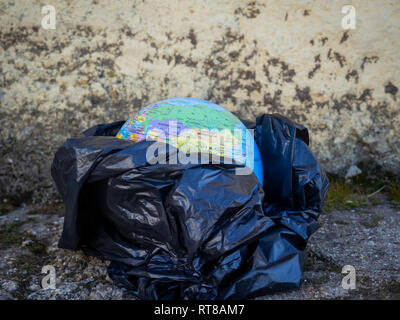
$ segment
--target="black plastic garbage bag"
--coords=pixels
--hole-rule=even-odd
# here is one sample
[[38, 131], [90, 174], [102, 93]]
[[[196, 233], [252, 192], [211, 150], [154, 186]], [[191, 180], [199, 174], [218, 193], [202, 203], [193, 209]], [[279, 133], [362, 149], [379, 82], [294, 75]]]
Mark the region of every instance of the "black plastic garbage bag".
[[[52, 175], [65, 204], [64, 228], [58, 247], [82, 251], [111, 261], [108, 271], [112, 279], [142, 299], [244, 299], [272, 293], [285, 289], [298, 288], [301, 283], [307, 240], [318, 227], [317, 221], [328, 187], [328, 180], [309, 149], [307, 129], [279, 115], [263, 115], [250, 127], [255, 129], [255, 140], [261, 153], [264, 175], [263, 190], [254, 175], [235, 175], [235, 169], [241, 164], [150, 164], [146, 160], [146, 151], [153, 142], [147, 141], [136, 143], [114, 137], [125, 121], [96, 126], [84, 132], [82, 137], [67, 140], [56, 153], [52, 166]], [[163, 156], [169, 157], [177, 150], [170, 147]]]

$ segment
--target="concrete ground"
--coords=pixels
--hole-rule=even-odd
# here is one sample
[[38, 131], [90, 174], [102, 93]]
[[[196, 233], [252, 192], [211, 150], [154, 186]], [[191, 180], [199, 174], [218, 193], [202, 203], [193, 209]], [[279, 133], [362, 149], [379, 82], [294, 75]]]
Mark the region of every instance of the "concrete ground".
[[[400, 210], [392, 206], [388, 200], [383, 199], [378, 205], [358, 209], [325, 213], [320, 218], [321, 227], [311, 238], [308, 248], [308, 256], [305, 268], [303, 285], [301, 289], [258, 298], [259, 299], [400, 299], [400, 240], [398, 236], [400, 229]], [[61, 209], [53, 206], [38, 210], [28, 206], [24, 206], [0, 216], [0, 299], [136, 299], [125, 290], [115, 286], [107, 276], [106, 269], [108, 263], [92, 257], [87, 257], [81, 252], [74, 252], [57, 248], [57, 243], [62, 230], [63, 218]], [[56, 289], [41, 289], [41, 282], [44, 275], [41, 271], [42, 266], [47, 264], [54, 265], [56, 272]], [[344, 265], [354, 266], [356, 273], [356, 289], [343, 289], [341, 283], [344, 276], [341, 272]]]

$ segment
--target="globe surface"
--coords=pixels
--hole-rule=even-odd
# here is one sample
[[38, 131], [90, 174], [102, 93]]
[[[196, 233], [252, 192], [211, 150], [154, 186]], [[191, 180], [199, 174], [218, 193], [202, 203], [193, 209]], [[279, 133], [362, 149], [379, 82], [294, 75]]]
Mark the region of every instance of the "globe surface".
[[199, 152], [206, 152], [220, 156], [226, 156], [248, 167], [253, 171], [261, 185], [263, 184], [263, 170], [260, 153], [251, 133], [237, 117], [223, 107], [205, 100], [190, 98], [171, 98], [156, 102], [142, 109], [123, 125], [117, 135], [118, 138], [139, 142], [147, 139], [167, 143], [187, 153]]

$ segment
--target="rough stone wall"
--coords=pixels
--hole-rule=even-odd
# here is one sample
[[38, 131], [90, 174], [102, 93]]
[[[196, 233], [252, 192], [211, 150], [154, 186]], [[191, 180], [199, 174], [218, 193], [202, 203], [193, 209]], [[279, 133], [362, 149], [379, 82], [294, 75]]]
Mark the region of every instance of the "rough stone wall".
[[[58, 1], [6, 0], [0, 3], [0, 192], [7, 197], [45, 199], [55, 191], [50, 176], [50, 165], [54, 152], [65, 139], [95, 124], [129, 118], [140, 107], [163, 98], [178, 96], [188, 96], [206, 99], [222, 105], [245, 119], [253, 120], [258, 114], [278, 112], [309, 127], [311, 137], [311, 148], [327, 171], [339, 173], [351, 165], [363, 161], [380, 164], [389, 170], [400, 171], [400, 112], [398, 87], [400, 83], [400, 2], [395, 0], [323, 1], [228, 1], [214, 0], [78, 1], [62, 0]], [[41, 26], [41, 6], [52, 3], [57, 11], [56, 30], [44, 30]], [[341, 7], [351, 3], [356, 9], [357, 24], [355, 30], [343, 31]]]

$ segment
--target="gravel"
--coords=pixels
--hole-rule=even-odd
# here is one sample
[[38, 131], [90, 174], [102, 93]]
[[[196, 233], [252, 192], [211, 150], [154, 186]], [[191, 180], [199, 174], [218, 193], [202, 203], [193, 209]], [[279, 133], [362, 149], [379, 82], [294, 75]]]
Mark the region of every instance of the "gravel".
[[[398, 238], [400, 226], [400, 214], [388, 201], [375, 206], [343, 211], [333, 211], [322, 215], [320, 219], [321, 227], [311, 238], [308, 246], [303, 285], [300, 289], [257, 298], [258, 299], [400, 299], [400, 242]], [[61, 211], [38, 210], [25, 206], [0, 216], [0, 231], [4, 232], [5, 228], [14, 224], [13, 234], [14, 244], [7, 238], [7, 246], [1, 243], [5, 238], [0, 239], [0, 299], [57, 300], [61, 299], [84, 300], [123, 300], [136, 298], [125, 289], [115, 286], [107, 274], [108, 262], [92, 257], [85, 256], [82, 251], [73, 251], [60, 249], [56, 246], [63, 227], [63, 219]], [[44, 265], [54, 266], [56, 274], [56, 289], [42, 289], [42, 280], [45, 275], [41, 272]], [[344, 289], [341, 284], [344, 276], [341, 269], [346, 265], [354, 266], [356, 274], [356, 289]]]

